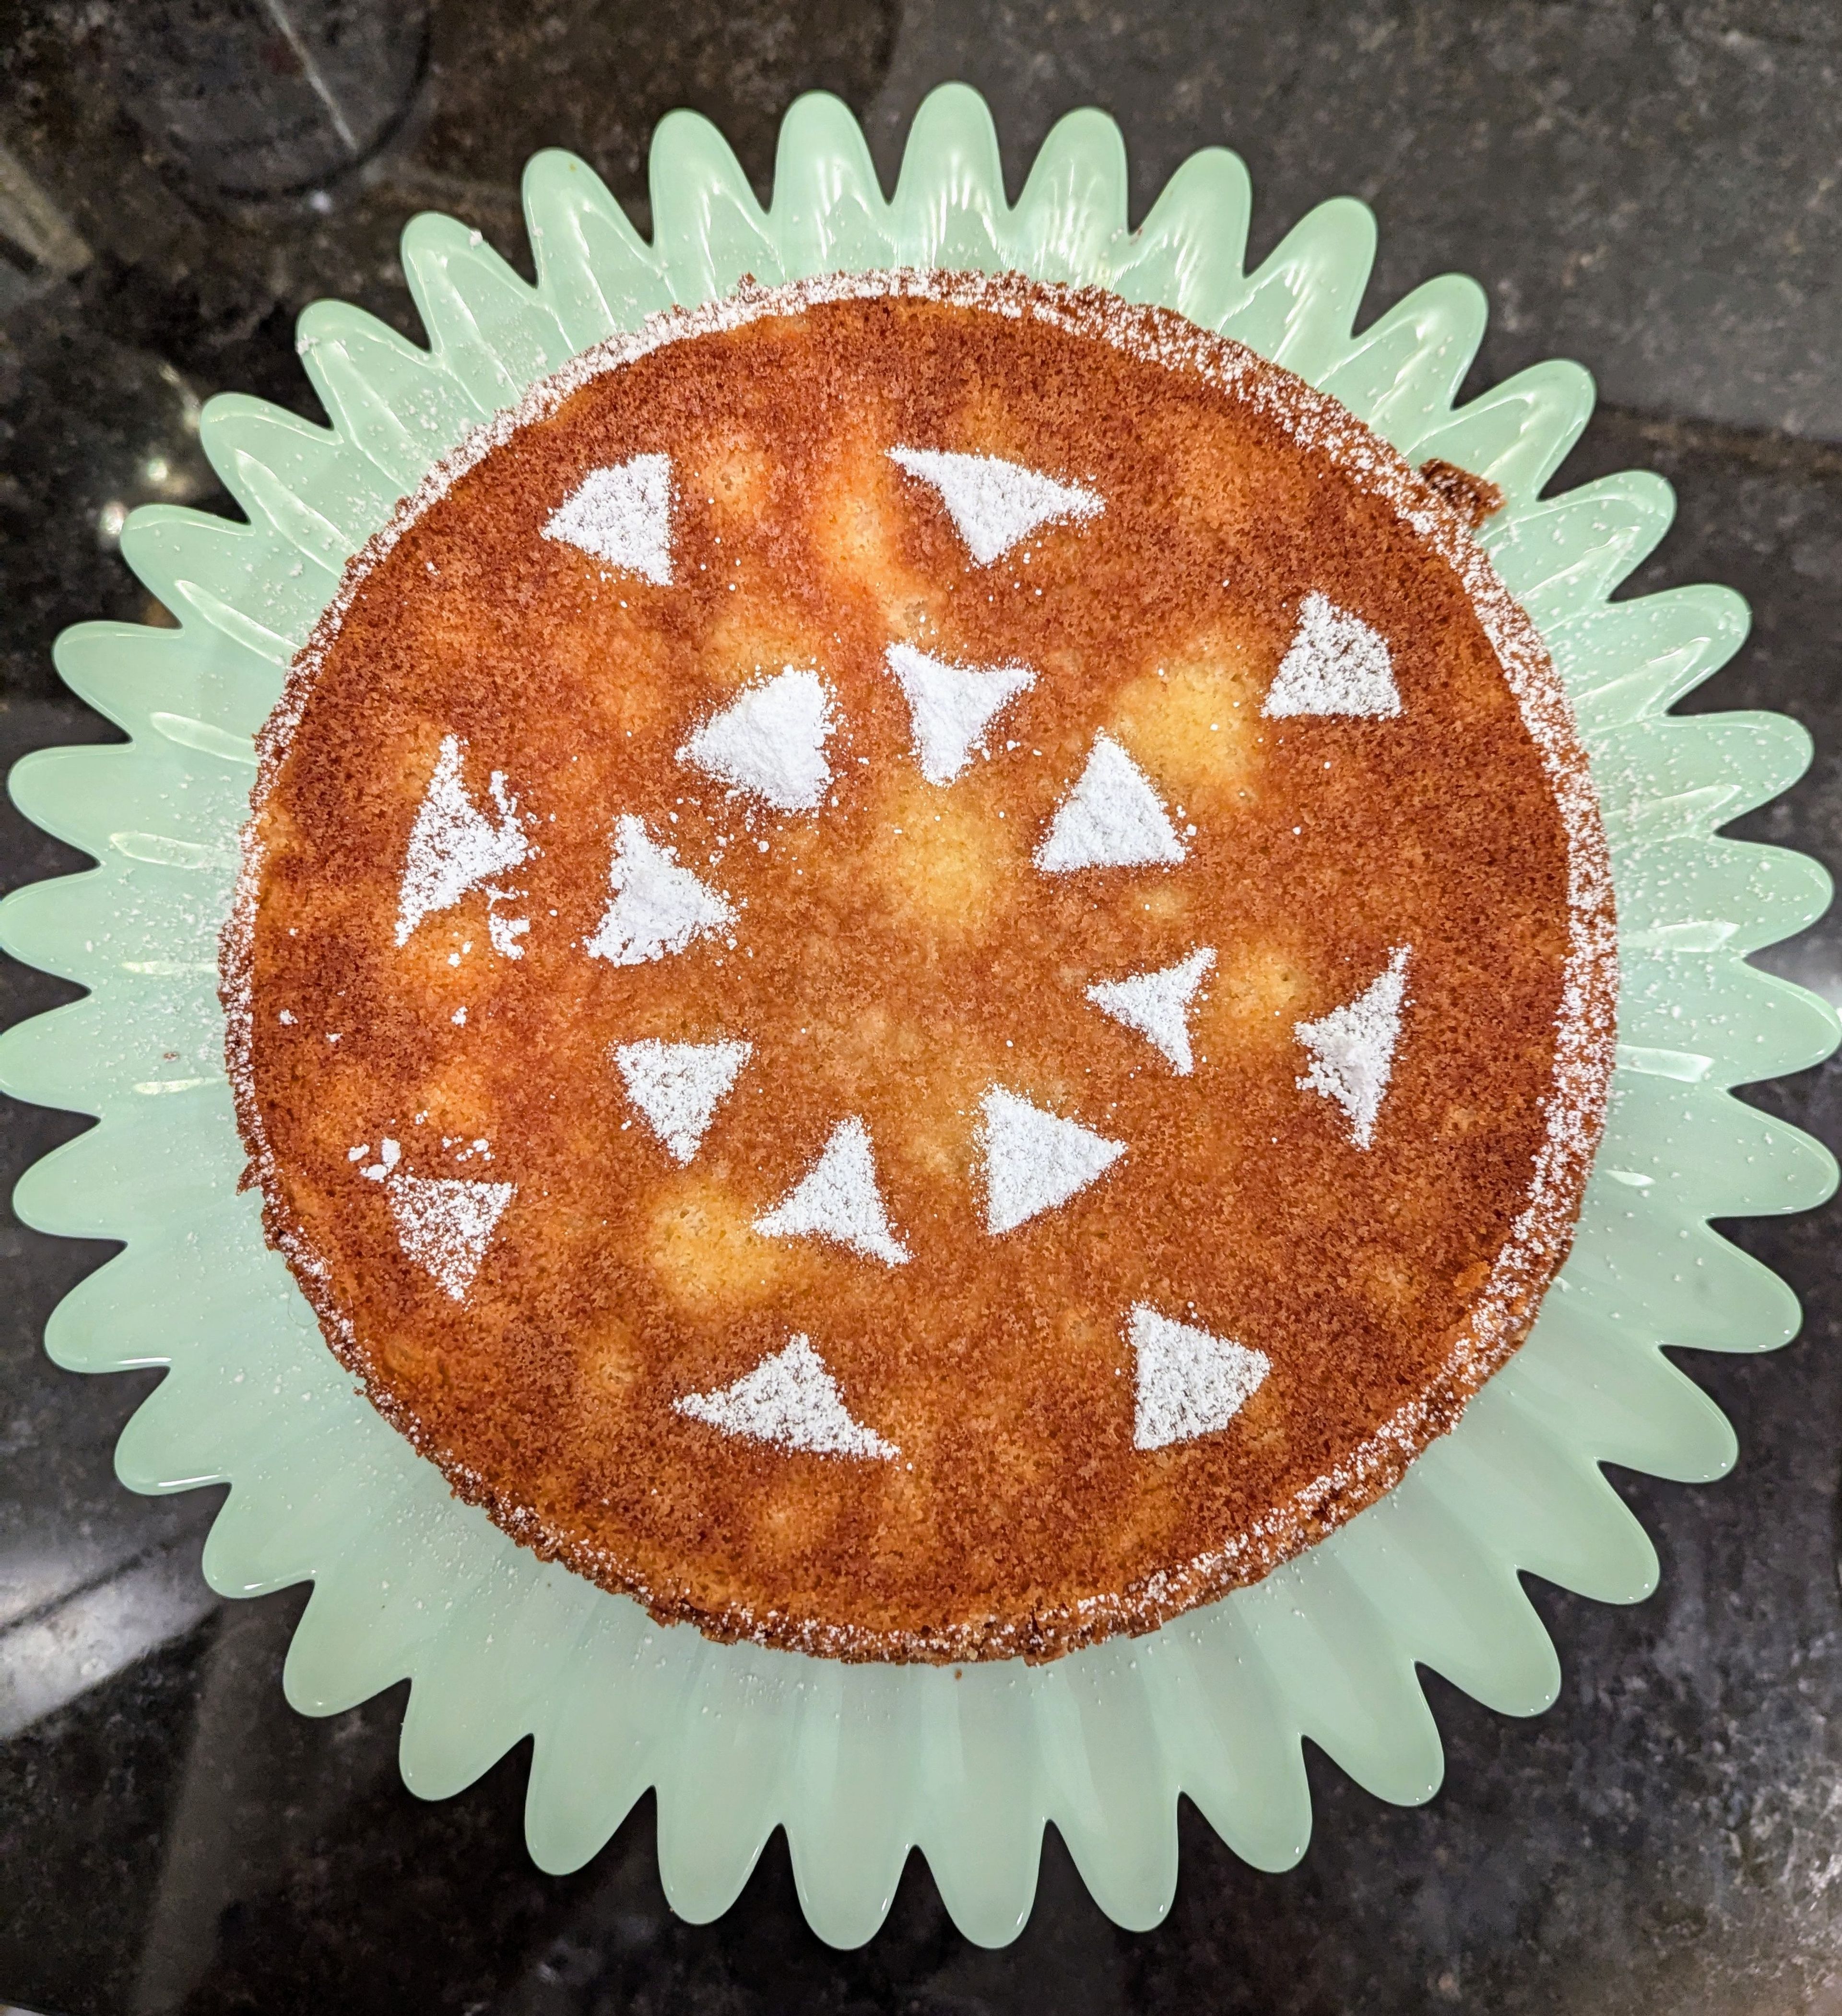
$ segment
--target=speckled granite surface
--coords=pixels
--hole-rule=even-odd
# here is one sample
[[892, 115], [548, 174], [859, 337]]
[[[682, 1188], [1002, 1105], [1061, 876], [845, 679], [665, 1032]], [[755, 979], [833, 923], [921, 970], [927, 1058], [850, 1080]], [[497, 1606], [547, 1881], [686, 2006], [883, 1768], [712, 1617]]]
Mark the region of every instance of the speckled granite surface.
[[[1257, 248], [1318, 196], [1351, 189], [1377, 207], [1383, 246], [1370, 308], [1448, 266], [1477, 272], [1494, 296], [1487, 374], [1569, 351], [1597, 371], [1609, 402], [1562, 481], [1647, 464], [1678, 485], [1682, 520], [1634, 588], [1720, 579], [1752, 600], [1754, 641], [1692, 706], [1779, 707], [1815, 732], [1818, 765], [1796, 791], [1737, 830], [1841, 859], [1842, 436], [1842, 15], [1823, 0], [1102, 6], [799, 0], [796, 5], [401, 0], [369, 22], [359, 0], [91, 0], [63, 5], [0, 8], [0, 755], [109, 732], [56, 689], [45, 649], [63, 622], [146, 604], [108, 546], [114, 505], [210, 495], [185, 419], [195, 397], [236, 386], [311, 409], [287, 340], [293, 312], [318, 293], [344, 293], [409, 326], [391, 241], [413, 208], [451, 207], [517, 252], [511, 174], [537, 143], [576, 144], [643, 211], [643, 143], [660, 112], [687, 101], [718, 117], [765, 178], [779, 111], [809, 84], [840, 89], [866, 118], [886, 176], [923, 90], [959, 74], [991, 96], [1014, 170], [1062, 109], [1099, 102], [1122, 120], [1142, 200], [1194, 146], [1225, 139], [1254, 171]], [[1316, 1834], [1301, 1867], [1278, 1877], [1248, 1871], [1186, 1810], [1178, 1898], [1162, 1929], [1127, 1935], [1095, 1911], [1052, 1837], [1034, 1918], [1014, 1948], [987, 1954], [959, 1939], [916, 1860], [883, 1935], [858, 1954], [833, 1954], [805, 1931], [778, 1841], [734, 1911], [710, 1928], [675, 1921], [658, 1892], [648, 1802], [588, 1870], [556, 1882], [534, 1873], [520, 1844], [522, 1755], [454, 1802], [421, 1805], [395, 1777], [396, 1694], [322, 1723], [285, 1708], [278, 1672], [300, 1596], [218, 1607], [195, 1573], [217, 1492], [142, 1501], [114, 1484], [109, 1453], [147, 1379], [77, 1380], [40, 1355], [45, 1313], [105, 1249], [0, 1232], [0, 2000], [49, 2012], [444, 2011], [570, 2016], [613, 2012], [1243, 2011], [1275, 2016], [1448, 2010], [1765, 2016], [1842, 2008], [1842, 1632], [1835, 1492], [1842, 1460], [1842, 1280], [1834, 1210], [1739, 1232], [1806, 1300], [1804, 1336], [1774, 1358], [1691, 1361], [1739, 1431], [1739, 1469], [1711, 1489], [1625, 1482], [1664, 1558], [1660, 1593], [1627, 1611], [1537, 1589], [1567, 1675], [1560, 1702], [1534, 1723], [1512, 1723], [1430, 1681], [1450, 1759], [1444, 1790], [1417, 1813], [1382, 1807], [1314, 1757]], [[1842, 1131], [1842, 1074], [1834, 1064], [1758, 1096], [1833, 1143]], [[8, 886], [78, 863], [9, 812], [0, 816], [0, 881]], [[1768, 961], [1842, 1000], [1842, 926], [1832, 920]], [[81, 1123], [8, 1106], [0, 1129], [5, 1181]], [[282, 18], [304, 39], [347, 23], [322, 68], [346, 131], [302, 85]], [[33, 1013], [67, 991], [15, 967], [0, 970], [0, 1018]]]

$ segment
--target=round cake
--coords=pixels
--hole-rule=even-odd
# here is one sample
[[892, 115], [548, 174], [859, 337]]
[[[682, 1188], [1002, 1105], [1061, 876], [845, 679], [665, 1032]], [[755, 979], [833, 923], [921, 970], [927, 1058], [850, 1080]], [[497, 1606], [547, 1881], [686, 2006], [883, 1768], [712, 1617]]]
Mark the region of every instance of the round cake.
[[462, 445], [351, 562], [268, 726], [223, 963], [232, 1082], [268, 1231], [374, 1404], [512, 1535], [670, 1622], [847, 1659], [1045, 1658], [1253, 1582], [1387, 1491], [1521, 1341], [1567, 1247], [1604, 1110], [1616, 1005], [1611, 880], [1594, 794], [1556, 674], [1472, 534], [1498, 499], [1443, 465], [1417, 471], [1330, 397], [1172, 313], [1013, 277], [882, 273], [740, 291], [588, 351]]

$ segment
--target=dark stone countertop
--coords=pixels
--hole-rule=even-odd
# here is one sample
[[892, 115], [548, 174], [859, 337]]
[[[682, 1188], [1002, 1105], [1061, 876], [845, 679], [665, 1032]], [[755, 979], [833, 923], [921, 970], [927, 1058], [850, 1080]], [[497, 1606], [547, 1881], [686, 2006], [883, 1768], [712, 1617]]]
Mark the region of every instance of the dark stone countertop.
[[[1812, 729], [1818, 762], [1797, 789], [1733, 830], [1841, 860], [1842, 355], [1842, 17], [1823, 0], [1582, 0], [1146, 5], [957, 0], [0, 0], [0, 755], [111, 733], [56, 686], [46, 650], [63, 624], [97, 614], [159, 618], [111, 550], [122, 509], [153, 498], [212, 502], [190, 421], [200, 395], [240, 388], [314, 411], [290, 345], [292, 316], [318, 294], [344, 294], [412, 329], [394, 235], [417, 207], [452, 208], [520, 260], [515, 174], [538, 145], [576, 146], [644, 220], [643, 145], [656, 118], [680, 102], [715, 117], [765, 185], [779, 113], [808, 85], [838, 89], [865, 117], [886, 179], [924, 88], [962, 75], [991, 99], [1013, 178], [1060, 110], [1099, 102], [1122, 121], [1141, 206], [1186, 152], [1225, 140], [1254, 171], [1257, 250], [1318, 197], [1351, 191], [1377, 207], [1383, 247], [1365, 315], [1430, 273], [1457, 267], [1486, 281], [1495, 311], [1478, 383], [1555, 352], [1593, 367], [1609, 399], [1560, 482], [1642, 465], [1678, 485], [1679, 525], [1627, 592], [1715, 579], [1751, 600], [1754, 641], [1688, 708], [1776, 707]], [[1185, 1808], [1178, 1895], [1162, 1928], [1129, 1935], [1095, 1910], [1052, 1834], [1034, 1917], [1015, 1946], [987, 1953], [957, 1937], [917, 1857], [883, 1932], [858, 1953], [833, 1953], [805, 1930], [778, 1838], [734, 1910], [706, 1928], [674, 1920], [658, 1888], [649, 1801], [577, 1876], [542, 1877], [521, 1846], [522, 1750], [455, 1800], [423, 1805], [395, 1775], [401, 1690], [322, 1723], [285, 1708], [278, 1671], [302, 1593], [223, 1606], [196, 1574], [217, 1492], [140, 1500], [113, 1481], [112, 1442], [153, 1375], [81, 1380], [52, 1368], [39, 1344], [50, 1308], [107, 1251], [0, 1226], [9, 1292], [0, 1315], [0, 2000], [49, 2012], [416, 2011], [597, 2016], [602, 2012], [1244, 2011], [1272, 2016], [1452, 2010], [1736, 2016], [1842, 2009], [1842, 1627], [1835, 1502], [1842, 1448], [1836, 1208], [1728, 1229], [1804, 1298], [1803, 1337], [1766, 1358], [1684, 1357], [1739, 1431], [1737, 1471], [1705, 1489], [1619, 1478], [1663, 1557], [1659, 1593], [1628, 1610], [1532, 1588], [1561, 1651], [1563, 1693], [1546, 1715], [1511, 1722], [1427, 1679], [1449, 1757], [1444, 1788], [1418, 1811], [1382, 1806], [1313, 1754], [1314, 1841], [1292, 1873], [1250, 1871]], [[1842, 1068], [1833, 1064], [1748, 1095], [1830, 1141], [1842, 1135]], [[1842, 1001], [1842, 927], [1833, 920], [1759, 960]], [[0, 815], [0, 885], [81, 865], [9, 812]], [[5, 1182], [83, 1122], [7, 1106], [0, 1148]], [[14, 966], [0, 970], [0, 1021], [37, 1012], [71, 990]]]

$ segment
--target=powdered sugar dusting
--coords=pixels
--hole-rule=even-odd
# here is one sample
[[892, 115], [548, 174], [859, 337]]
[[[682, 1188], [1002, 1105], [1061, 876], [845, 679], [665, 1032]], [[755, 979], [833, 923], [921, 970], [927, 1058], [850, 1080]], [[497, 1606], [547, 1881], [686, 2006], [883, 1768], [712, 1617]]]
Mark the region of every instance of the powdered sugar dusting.
[[980, 1143], [984, 1154], [988, 1231], [1002, 1236], [1045, 1211], [1056, 1208], [1099, 1179], [1126, 1152], [1125, 1143], [1108, 1139], [1076, 1121], [1063, 1118], [995, 1085], [983, 1097]]
[[1185, 851], [1153, 787], [1123, 747], [1103, 730], [1095, 735], [1087, 765], [1074, 788], [1061, 804], [1034, 855], [1037, 866], [1046, 872], [1066, 872], [1087, 867], [1178, 864], [1185, 859]]
[[613, 1048], [612, 1054], [631, 1100], [678, 1163], [692, 1161], [722, 1098], [729, 1093], [752, 1053], [747, 1042], [729, 1040], [706, 1043], [673, 1042], [649, 1039]]
[[988, 455], [924, 450], [899, 446], [889, 450], [890, 458], [906, 472], [934, 488], [977, 564], [989, 565], [1038, 529], [1052, 523], [1088, 520], [1101, 514], [1105, 505], [1099, 495], [1081, 485], [1063, 482], [1023, 466]]
[[714, 1392], [682, 1396], [672, 1403], [675, 1412], [745, 1439], [776, 1444], [791, 1451], [889, 1460], [900, 1455], [897, 1448], [854, 1419], [846, 1407], [835, 1379], [804, 1334], [797, 1334], [781, 1352], [768, 1358], [732, 1385]]
[[1013, 698], [1035, 685], [1036, 674], [1022, 664], [962, 666], [935, 657], [899, 641], [887, 646], [885, 661], [901, 686], [909, 709], [914, 747], [923, 776], [931, 785], [944, 786], [954, 781], [983, 749], [985, 736], [994, 718]]
[[399, 1172], [390, 1177], [386, 1189], [402, 1251], [425, 1269], [442, 1289], [457, 1302], [464, 1300], [477, 1273], [496, 1226], [516, 1193], [513, 1183], [423, 1178]]
[[640, 818], [624, 814], [616, 823], [616, 846], [609, 873], [613, 897], [596, 931], [584, 947], [588, 954], [619, 966], [635, 965], [682, 952], [698, 937], [731, 927], [736, 916], [727, 899], [677, 862], [675, 849], [651, 840]]
[[672, 578], [671, 552], [671, 475], [670, 458], [663, 453], [639, 454], [621, 463], [592, 470], [548, 520], [541, 530], [548, 539], [562, 542], [658, 585], [669, 585]]
[[755, 1222], [754, 1230], [768, 1237], [815, 1236], [831, 1240], [890, 1265], [903, 1264], [912, 1256], [893, 1233], [879, 1189], [870, 1136], [863, 1120], [853, 1116], [836, 1125], [816, 1164], [779, 1205]]
[[470, 890], [524, 862], [531, 851], [517, 817], [516, 800], [507, 796], [502, 772], [491, 772], [488, 789], [501, 819], [496, 825], [480, 811], [467, 793], [462, 773], [466, 742], [450, 733], [440, 743], [436, 766], [412, 824], [400, 887], [396, 943], [402, 946], [424, 917], [452, 906]]
[[1165, 1056], [1178, 1076], [1191, 1075], [1193, 1062], [1189, 1028], [1189, 1007], [1205, 975], [1214, 966], [1216, 954], [1211, 948], [1199, 948], [1174, 966], [1117, 981], [1096, 983], [1086, 989], [1086, 998], [1121, 1024], [1145, 1036]]
[[1358, 998], [1316, 1020], [1295, 1024], [1293, 1035], [1312, 1055], [1311, 1068], [1297, 1082], [1300, 1089], [1316, 1093], [1341, 1106], [1349, 1119], [1352, 1140], [1362, 1150], [1372, 1147], [1376, 1121], [1390, 1081], [1405, 998], [1405, 978], [1411, 946], [1393, 949], [1387, 967]]
[[1149, 1304], [1139, 1303], [1131, 1310], [1128, 1335], [1135, 1357], [1135, 1447], [1148, 1451], [1218, 1431], [1228, 1424], [1264, 1382], [1272, 1368], [1266, 1354], [1161, 1315]]
[[678, 754], [678, 760], [693, 764], [718, 779], [755, 794], [781, 811], [811, 810], [818, 806], [832, 779], [824, 746], [836, 723], [831, 693], [814, 671], [790, 667], [767, 682], [750, 689], [696, 731]]
[[1268, 718], [1319, 715], [1394, 718], [1402, 711], [1388, 646], [1379, 631], [1313, 590], [1301, 600], [1297, 628], [1279, 666], [1261, 711]]
[[512, 918], [495, 910], [489, 913], [487, 922], [489, 940], [496, 952], [515, 961], [524, 955], [520, 939], [530, 931], [528, 918]]

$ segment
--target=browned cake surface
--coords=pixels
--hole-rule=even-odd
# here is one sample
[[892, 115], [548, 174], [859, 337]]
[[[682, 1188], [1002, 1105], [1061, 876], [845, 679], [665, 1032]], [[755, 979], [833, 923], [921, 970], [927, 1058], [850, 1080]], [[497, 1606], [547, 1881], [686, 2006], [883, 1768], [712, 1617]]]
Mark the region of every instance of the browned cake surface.
[[[1383, 1491], [1517, 1341], [1566, 1247], [1602, 1107], [1611, 1011], [1609, 895], [1596, 814], [1547, 661], [1444, 499], [1329, 401], [1172, 315], [1023, 284], [962, 283], [948, 301], [908, 291], [754, 303], [682, 340], [637, 343], [419, 500], [357, 563], [272, 725], [226, 966], [240, 1109], [274, 1237], [371, 1397], [509, 1531], [669, 1619], [849, 1658], [1037, 1656], [1161, 1618], [1265, 1571]], [[478, 806], [501, 772], [535, 851], [515, 872], [521, 957], [495, 952], [483, 888], [396, 937], [410, 827], [450, 735]], [[829, 790], [816, 812], [773, 812], [678, 758], [698, 724], [782, 667], [815, 668], [835, 700]], [[1266, 1355], [1271, 1373], [1225, 1428], [1158, 1449], [1136, 1448], [1128, 1312], [1142, 1304]], [[1068, 1202], [998, 1237], [986, 1229], [979, 1104], [995, 1085], [1126, 1145], [1121, 1159]], [[798, 1334], [811, 1337], [851, 1414], [900, 1454], [878, 1461], [743, 1438], [675, 1411], [674, 1401], [727, 1387]], [[1042, 872], [1031, 857], [1102, 729], [1131, 754], [1186, 837], [1182, 865]], [[938, 495], [889, 459], [896, 444], [995, 455], [1091, 488], [1104, 513], [1044, 527], [993, 566], [976, 565]], [[674, 956], [621, 967], [589, 956], [625, 815], [729, 898], [737, 922]], [[1261, 706], [1311, 592], [1358, 614], [1387, 640], [1402, 706], [1394, 718], [1264, 718]], [[885, 648], [897, 639], [964, 664], [1023, 663], [1037, 673], [956, 782], [926, 783]], [[1316, 1092], [1295, 1027], [1351, 1000], [1408, 945], [1407, 1006], [1372, 1147]], [[674, 467], [671, 585], [613, 568], [540, 530], [590, 470], [657, 452]], [[904, 1265], [756, 1229], [848, 1115], [863, 1120]], [[385, 1183], [361, 1175], [389, 1136], [407, 1172], [516, 1185], [462, 1301], [403, 1251]], [[753, 1046], [693, 1159], [681, 1165], [635, 1111], [610, 1053], [642, 1038]], [[1091, 984], [1171, 965], [1199, 946], [1217, 954], [1190, 1014], [1191, 1075], [1085, 998]]]

